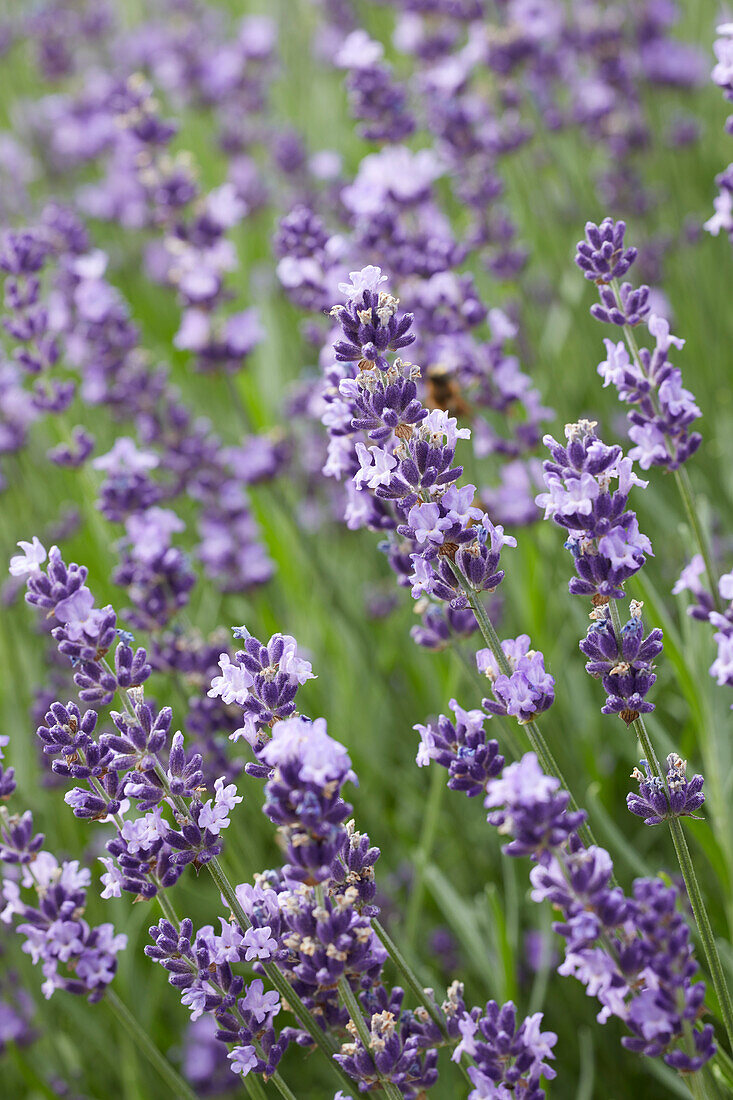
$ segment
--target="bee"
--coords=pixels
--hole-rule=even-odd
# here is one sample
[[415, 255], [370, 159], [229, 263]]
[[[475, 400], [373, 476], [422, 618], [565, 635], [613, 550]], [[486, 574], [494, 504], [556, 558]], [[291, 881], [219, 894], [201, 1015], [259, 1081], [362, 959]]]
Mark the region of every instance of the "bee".
[[468, 416], [470, 412], [469, 407], [462, 395], [455, 373], [439, 363], [429, 367], [426, 373], [426, 403], [429, 407], [436, 408], [446, 411], [459, 418]]

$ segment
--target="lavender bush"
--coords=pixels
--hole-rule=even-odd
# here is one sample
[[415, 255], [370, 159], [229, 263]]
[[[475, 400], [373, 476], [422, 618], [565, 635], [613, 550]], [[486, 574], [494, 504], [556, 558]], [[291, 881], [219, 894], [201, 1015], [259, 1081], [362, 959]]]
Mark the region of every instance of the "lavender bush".
[[711, 4], [480, 0], [291, 0], [287, 3], [157, 0], [140, 8], [97, 0], [39, 0], [0, 16], [4, 85], [0, 126], [0, 530], [7, 568], [0, 633], [0, 1055], [7, 1096], [248, 1097], [527, 1100], [569, 1096], [733, 1097], [731, 750], [733, 587], [729, 511], [733, 429], [730, 401], [731, 182], [719, 96], [733, 96], [732, 24]]

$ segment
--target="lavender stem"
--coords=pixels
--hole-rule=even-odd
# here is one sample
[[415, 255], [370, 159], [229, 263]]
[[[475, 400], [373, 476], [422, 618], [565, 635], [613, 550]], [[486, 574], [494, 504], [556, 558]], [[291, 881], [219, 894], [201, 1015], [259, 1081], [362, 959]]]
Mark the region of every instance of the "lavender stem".
[[445, 1038], [448, 1038], [444, 1020], [439, 1008], [432, 997], [428, 996], [426, 991], [421, 985], [417, 976], [398, 947], [377, 918], [372, 918], [372, 927], [388, 953], [392, 961], [417, 999], [419, 1003], [424, 1003], [427, 1011], [433, 1020], [440, 1029]]
[[686, 513], [687, 519], [704, 562], [713, 601], [717, 610], [721, 612], [721, 604], [709, 541], [706, 531], [700, 523], [694, 507], [693, 495], [689, 476], [685, 467], [681, 467], [674, 471], [676, 484]]
[[733, 1005], [707, 911], [702, 896], [680, 818], [672, 817], [669, 822], [671, 834], [694, 916], [700, 936], [720, 1008], [729, 1043], [733, 1048]]
[[110, 986], [106, 993], [105, 1000], [138, 1049], [144, 1053], [150, 1064], [169, 1087], [173, 1095], [180, 1100], [198, 1100], [197, 1095], [161, 1053], [124, 1003]]
[[243, 1078], [243, 1083], [245, 1090], [252, 1100], [265, 1100], [266, 1094], [263, 1086], [257, 1074], [252, 1073]]
[[[440, 1030], [445, 1040], [450, 1041], [442, 1012], [431, 993], [422, 987], [417, 977], [397, 945], [391, 938], [378, 919], [372, 918], [372, 927], [388, 953], [393, 963], [416, 998], [419, 1004], [423, 1004], [426, 1010]], [[462, 1061], [457, 1063], [465, 1078], [470, 1081], [465, 1066]]]
[[270, 1079], [284, 1100], [297, 1100], [294, 1094], [277, 1070]]

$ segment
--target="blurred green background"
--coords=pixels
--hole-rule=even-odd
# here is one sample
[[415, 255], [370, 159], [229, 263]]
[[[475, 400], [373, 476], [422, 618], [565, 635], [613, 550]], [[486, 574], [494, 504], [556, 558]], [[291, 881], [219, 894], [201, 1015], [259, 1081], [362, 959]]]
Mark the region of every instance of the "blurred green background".
[[[371, 534], [323, 527], [315, 555], [290, 518], [271, 505], [266, 486], [253, 491], [256, 512], [278, 572], [272, 582], [251, 597], [223, 596], [204, 583], [196, 589], [188, 617], [204, 632], [243, 622], [260, 638], [278, 629], [296, 636], [319, 674], [300, 694], [302, 710], [327, 717], [330, 733], [348, 746], [361, 784], [353, 793], [356, 820], [384, 852], [376, 870], [389, 901], [387, 921], [428, 981], [439, 989], [449, 979], [430, 941], [440, 926], [451, 930], [469, 1001], [514, 999], [522, 1011], [545, 1010], [547, 1026], [558, 1032], [556, 1080], [547, 1093], [558, 1098], [666, 1097], [680, 1091], [671, 1076], [657, 1079], [650, 1063], [620, 1050], [621, 1026], [595, 1024], [595, 1005], [575, 982], [527, 970], [526, 933], [548, 928], [552, 914], [528, 902], [528, 864], [506, 859], [479, 803], [443, 790], [443, 771], [416, 769], [414, 724], [445, 710], [450, 698], [478, 706], [481, 686], [454, 654], [422, 652], [408, 637], [415, 616], [408, 596], [386, 620], [368, 619], [364, 597], [372, 590], [392, 591], [392, 577]], [[703, 411], [704, 446], [689, 465], [699, 509], [718, 537], [721, 572], [733, 566], [730, 513], [733, 478], [733, 255], [727, 241], [691, 231], [710, 215], [715, 176], [730, 159], [733, 146], [722, 130], [726, 111], [718, 90], [709, 84], [693, 95], [654, 89], [645, 106], [660, 136], [680, 109], [699, 119], [701, 141], [679, 150], [660, 141], [644, 153], [641, 172], [657, 198], [643, 225], [629, 218], [628, 240], [662, 231], [673, 238], [661, 285], [673, 308], [674, 330], [688, 341], [675, 359]], [[571, 261], [584, 221], [605, 216], [593, 186], [597, 152], [573, 132], [545, 137], [504, 162], [508, 202], [532, 257], [513, 294], [520, 299], [525, 337], [524, 366], [556, 413], [553, 434], [584, 415], [600, 421], [605, 437], [624, 442], [623, 418], [613, 390], [603, 390], [596, 371], [606, 333], [587, 314], [594, 295]], [[667, 831], [646, 828], [626, 811], [625, 798], [637, 753], [632, 736], [618, 720], [601, 715], [602, 691], [585, 673], [577, 644], [587, 625], [585, 604], [566, 593], [570, 567], [559, 530], [548, 524], [519, 531], [519, 548], [506, 554], [502, 636], [528, 632], [557, 680], [557, 702], [541, 722], [546, 737], [581, 802], [591, 810], [596, 833], [615, 855], [620, 881], [675, 866]], [[706, 674], [715, 652], [709, 630], [689, 620], [669, 589], [692, 551], [673, 481], [652, 470], [649, 489], [633, 500], [657, 553], [629, 594], [646, 600], [647, 623], [665, 628], [666, 656], [660, 662], [649, 726], [659, 752], [677, 751], [706, 776], [705, 820], [689, 824], [690, 841], [729, 975], [732, 969], [731, 721], [728, 696]], [[35, 999], [38, 1042], [20, 1051], [10, 1047], [0, 1065], [0, 1095], [9, 1098], [50, 1096], [45, 1080], [65, 1079], [71, 1096], [151, 1100], [167, 1093], [105, 1009], [64, 994], [42, 1001], [39, 978], [9, 932], [3, 935], [2, 969], [13, 970]], [[32, 614], [21, 601], [3, 611], [0, 633], [0, 731], [12, 737], [7, 756], [19, 775], [15, 807], [30, 807], [53, 852], [91, 860], [101, 851], [104, 830], [79, 823], [40, 772], [29, 705], [45, 674]], [[8, 560], [16, 540], [45, 530], [66, 502], [80, 509], [86, 522], [65, 548], [68, 557], [89, 565], [91, 585], [100, 603], [123, 599], [109, 578], [115, 558], [108, 527], [95, 512], [90, 479], [48, 466], [43, 457], [53, 428], [41, 423], [24, 453], [3, 462], [11, 486], [0, 498], [0, 561]], [[275, 214], [268, 210], [240, 226], [238, 288], [245, 303], [259, 306], [268, 335], [237, 384], [256, 427], [275, 426], [287, 388], [310, 363], [299, 333], [300, 316], [277, 289], [269, 247]], [[306, 0], [225, 4], [235, 15], [264, 10], [278, 18], [284, 63], [275, 91], [280, 112], [305, 136], [310, 149], [336, 148], [352, 171], [367, 148], [354, 135], [339, 77], [315, 65], [303, 46], [314, 16]], [[243, 433], [223, 382], [195, 375], [171, 345], [179, 314], [169, 293], [139, 278], [139, 240], [102, 223], [93, 227], [94, 242], [111, 253], [113, 279], [127, 298], [153, 360], [169, 360], [189, 401], [212, 418], [222, 436], [233, 443]], [[114, 986], [159, 1045], [177, 1061], [188, 1016], [162, 972], [142, 956], [154, 907], [91, 897], [90, 919], [110, 919], [130, 936]], [[243, 802], [227, 837], [226, 864], [239, 881], [279, 860], [273, 829], [262, 815], [260, 786], [242, 779]], [[3, 58], [0, 128], [13, 128], [20, 99], [45, 93], [23, 46]], [[176, 146], [193, 151], [205, 187], [222, 181], [225, 169], [205, 113], [185, 114]], [[330, 1097], [332, 1088], [317, 1060], [294, 1051], [283, 1062], [283, 1074], [300, 1097]], [[218, 904], [209, 879], [190, 875], [174, 889], [178, 911], [213, 922]], [[718, 7], [712, 0], [688, 0], [679, 35], [710, 50]], [[489, 305], [499, 304], [504, 291], [478, 270], [477, 280]], [[159, 678], [153, 687], [158, 700], [181, 704], [179, 688]], [[448, 1070], [435, 1100], [462, 1095], [460, 1079]], [[390, 23], [388, 14], [367, 4], [367, 23], [378, 33]], [[115, 437], [111, 425], [93, 424], [100, 441]], [[145, 6], [128, 2], [120, 7], [131, 21]]]

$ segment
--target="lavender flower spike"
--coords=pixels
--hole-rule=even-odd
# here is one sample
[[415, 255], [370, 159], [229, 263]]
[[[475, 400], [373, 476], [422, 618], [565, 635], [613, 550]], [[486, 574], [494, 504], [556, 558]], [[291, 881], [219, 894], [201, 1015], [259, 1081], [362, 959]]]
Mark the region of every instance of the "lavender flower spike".
[[484, 674], [490, 682], [494, 699], [483, 699], [482, 706], [491, 714], [503, 716], [508, 714], [514, 716], [521, 725], [532, 721], [534, 716], [548, 709], [554, 701], [554, 678], [545, 670], [543, 653], [530, 649], [530, 639], [528, 635], [522, 635], [502, 642], [502, 647], [512, 671], [510, 675], [501, 673], [493, 653], [488, 648], [479, 650], [476, 654], [477, 671]]
[[621, 221], [614, 223], [610, 217], [606, 217], [599, 225], [587, 221], [585, 228], [585, 240], [578, 243], [575, 260], [587, 279], [599, 285], [608, 284], [612, 279], [624, 276], [635, 261], [638, 253], [635, 247], [624, 248], [625, 222]]
[[[705, 985], [692, 981], [697, 970], [691, 947], [689, 929], [677, 906], [677, 890], [656, 879], [636, 879], [631, 898], [611, 884], [613, 865], [609, 852], [597, 847], [585, 848], [577, 835], [577, 824], [583, 814], [567, 814], [568, 795], [559, 788], [558, 780], [543, 774], [533, 753], [528, 753], [488, 784], [486, 805], [491, 811], [488, 821], [513, 839], [504, 849], [509, 855], [530, 856], [536, 862], [530, 874], [533, 901], [549, 900], [565, 917], [554, 928], [566, 941], [565, 958], [558, 973], [577, 977], [601, 1003], [600, 1023], [614, 1014], [625, 1022], [632, 1034], [621, 1041], [625, 1047], [663, 1060], [680, 1072], [697, 1072], [716, 1053], [711, 1025], [695, 1026], [704, 1012]], [[684, 803], [684, 764], [670, 756], [670, 767]], [[692, 1034], [694, 1049], [688, 1049], [685, 1039]]]
[[631, 777], [639, 782], [639, 794], [629, 793], [627, 797], [627, 806], [632, 813], [644, 819], [644, 823], [651, 826], [673, 817], [689, 816], [697, 819], [696, 812], [706, 800], [702, 790], [704, 780], [702, 775], [696, 773], [689, 781], [686, 776], [687, 763], [674, 752], [667, 756], [667, 768], [666, 785], [660, 778], [653, 775], [647, 760], [641, 760], [640, 764], [644, 771], [634, 767]]
[[[628, 281], [619, 286], [616, 280], [630, 268], [636, 257], [636, 249], [623, 249], [624, 222], [614, 224], [608, 217], [600, 226], [586, 225], [586, 241], [579, 243], [576, 262], [586, 276], [598, 284], [600, 301], [591, 307], [591, 314], [597, 320], [624, 328], [627, 343], [605, 339], [607, 358], [597, 367], [605, 386], [614, 385], [622, 402], [628, 406], [629, 437], [635, 445], [629, 456], [645, 470], [654, 465], [676, 470], [696, 451], [701, 442], [700, 434], [689, 429], [702, 414], [692, 393], [682, 386], [682, 373], [669, 360], [670, 348], [681, 349], [686, 341], [671, 333], [668, 319], [652, 311], [647, 285], [634, 289]], [[638, 347], [628, 330], [644, 323], [654, 344], [654, 348]], [[591, 242], [600, 242], [593, 248]]]
[[621, 598], [624, 593], [623, 584], [643, 566], [647, 555], [653, 554], [650, 539], [640, 532], [636, 514], [626, 508], [631, 489], [635, 484], [645, 488], [648, 483], [639, 479], [633, 471], [631, 457], [624, 458], [620, 446], [606, 446], [595, 433], [596, 422], [583, 420], [565, 427], [567, 443], [564, 447], [548, 434], [543, 440], [552, 458], [542, 464], [547, 492], [537, 496], [536, 503], [545, 509], [545, 518], [551, 518], [568, 532], [566, 546], [573, 555], [577, 576], [569, 582], [570, 593], [592, 596], [594, 604], [607, 603], [609, 598]]
[[592, 622], [586, 637], [578, 645], [588, 659], [585, 668], [591, 676], [601, 679], [607, 695], [606, 703], [601, 710], [605, 714], [619, 714], [628, 727], [643, 713], [650, 713], [655, 706], [645, 698], [656, 680], [653, 661], [662, 651], [662, 630], [654, 629], [645, 638], [641, 616], [643, 603], [631, 600], [629, 621], [623, 626], [618, 637], [607, 607], [597, 608], [591, 613]]

